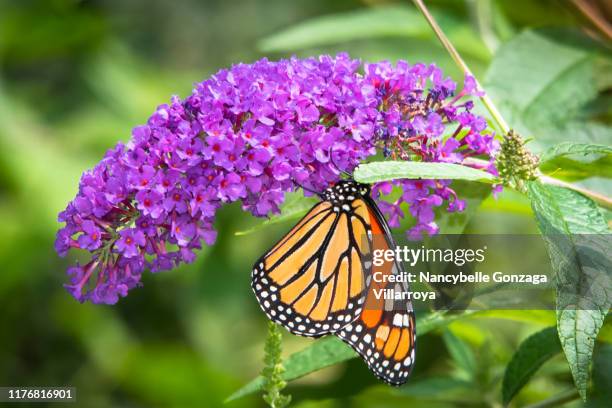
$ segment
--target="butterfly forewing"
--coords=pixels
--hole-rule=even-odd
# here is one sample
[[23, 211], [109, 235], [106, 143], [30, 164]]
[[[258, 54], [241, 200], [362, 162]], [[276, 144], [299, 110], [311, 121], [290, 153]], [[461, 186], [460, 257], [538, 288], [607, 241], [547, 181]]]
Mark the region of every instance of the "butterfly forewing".
[[366, 292], [364, 278], [366, 270], [364, 263], [369, 255], [369, 245], [355, 234], [368, 236], [369, 226], [367, 219], [353, 212], [355, 207], [365, 207], [365, 203], [355, 195], [350, 200], [346, 199], [341, 202], [324, 201], [314, 206], [299, 223], [254, 265], [252, 276], [252, 286], [261, 307], [271, 320], [282, 325], [294, 334], [316, 337], [336, 331], [357, 318], [361, 313]]

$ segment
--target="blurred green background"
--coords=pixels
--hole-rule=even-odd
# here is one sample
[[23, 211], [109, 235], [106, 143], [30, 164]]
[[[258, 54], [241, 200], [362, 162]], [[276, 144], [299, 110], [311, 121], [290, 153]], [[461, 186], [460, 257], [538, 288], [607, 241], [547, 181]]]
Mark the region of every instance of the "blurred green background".
[[[216, 226], [220, 232], [216, 246], [203, 250], [195, 263], [171, 272], [144, 275], [144, 285], [113, 307], [78, 303], [62, 289], [69, 259], [58, 259], [53, 249], [57, 214], [75, 194], [81, 172], [93, 166], [113, 144], [128, 140], [131, 128], [145, 121], [158, 104], [168, 101], [171, 95], [186, 96], [196, 82], [233, 63], [250, 62], [264, 56], [274, 59], [295, 54], [302, 56], [344, 51], [365, 60], [398, 59], [438, 63], [458, 81], [461, 75], [410, 3], [364, 0], [275, 0], [147, 1], [2, 0], [0, 12], [0, 386], [77, 386], [78, 407], [221, 407], [225, 398], [260, 372], [266, 323], [248, 284], [252, 262], [290, 227], [284, 222], [240, 237], [234, 234], [260, 223], [234, 206], [222, 210]], [[392, 389], [377, 382], [359, 360], [332, 367], [293, 382], [288, 388], [296, 406], [354, 407], [429, 406], [500, 406], [500, 381], [505, 366], [522, 339], [540, 328], [554, 324], [554, 317], [547, 313], [512, 320], [466, 319], [449, 328], [476, 356], [468, 388], [434, 380], [440, 377], [467, 378], [446, 350], [443, 332], [435, 332], [420, 338], [417, 368], [410, 388]], [[602, 38], [570, 1], [527, 1], [451, 0], [427, 2], [477, 76], [495, 84], [490, 70], [505, 64], [495, 61], [517, 37], [530, 44], [529, 29], [547, 28]], [[473, 232], [536, 233], [527, 200], [506, 191], [498, 202], [487, 200], [466, 228]], [[586, 100], [582, 92], [559, 96], [550, 104], [580, 97], [583, 103], [572, 111], [578, 122], [589, 116], [592, 138], [607, 137], [602, 123], [609, 120], [611, 77], [590, 72], [598, 81]], [[548, 362], [516, 399], [518, 406], [573, 389], [566, 363], [560, 355]], [[519, 125], [543, 135], [541, 145], [546, 145], [546, 135], [559, 134], [547, 124], [555, 117], [517, 117], [517, 110], [503, 107]], [[284, 346], [286, 354], [302, 349], [311, 342], [286, 334]], [[518, 75], [500, 89], [507, 93], [529, 86], [530, 77]], [[255, 395], [224, 405], [228, 407], [263, 406], [260, 396]], [[610, 188], [599, 180], [587, 181], [597, 188]]]

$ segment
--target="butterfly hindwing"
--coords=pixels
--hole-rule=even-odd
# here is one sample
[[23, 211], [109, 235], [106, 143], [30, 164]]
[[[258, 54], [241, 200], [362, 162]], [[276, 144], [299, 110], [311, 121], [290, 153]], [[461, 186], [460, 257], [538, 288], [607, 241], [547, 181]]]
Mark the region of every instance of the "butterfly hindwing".
[[[411, 301], [402, 299], [384, 299], [379, 291], [390, 290], [394, 293], [408, 293], [409, 288], [406, 283], [384, 281], [380, 282], [372, 279], [372, 272], [380, 272], [380, 278], [401, 273], [403, 269], [399, 262], [394, 261], [386, 263], [369, 271], [366, 280], [368, 287], [367, 296], [363, 310], [358, 319], [347, 325], [336, 334], [341, 339], [352, 347], [362, 358], [377, 377], [392, 385], [400, 385], [406, 382], [414, 365], [416, 331], [414, 314]], [[391, 236], [388, 225], [373, 202], [368, 202], [373, 236], [371, 240], [374, 249], [386, 250], [395, 248], [395, 244]]]
[[336, 335], [354, 349], [366, 363], [374, 375], [392, 385], [400, 385], [406, 382], [413, 367], [415, 356], [415, 323], [414, 314], [410, 304], [404, 304], [405, 309], [387, 308], [377, 309], [366, 306], [358, 319], [342, 328]]

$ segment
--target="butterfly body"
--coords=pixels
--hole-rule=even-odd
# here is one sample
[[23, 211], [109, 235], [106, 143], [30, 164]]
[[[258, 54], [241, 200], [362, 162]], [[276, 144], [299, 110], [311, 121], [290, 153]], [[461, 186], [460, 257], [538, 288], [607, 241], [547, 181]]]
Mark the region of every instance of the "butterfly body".
[[[252, 287], [262, 309], [271, 320], [281, 325], [294, 334], [312, 337], [334, 334], [352, 347], [364, 360], [375, 375], [391, 385], [399, 385], [405, 382], [413, 366], [415, 331], [414, 316], [410, 302], [379, 299], [375, 297], [375, 289], [385, 289], [392, 285], [397, 290], [409, 290], [397, 283], [377, 283], [372, 281], [372, 253], [374, 249], [391, 249], [395, 247], [388, 225], [370, 195], [370, 186], [350, 180], [342, 180], [320, 194], [321, 202], [315, 205], [293, 229], [257, 261], [252, 272]], [[394, 274], [402, 272], [400, 263], [392, 262], [383, 267], [382, 274]]]

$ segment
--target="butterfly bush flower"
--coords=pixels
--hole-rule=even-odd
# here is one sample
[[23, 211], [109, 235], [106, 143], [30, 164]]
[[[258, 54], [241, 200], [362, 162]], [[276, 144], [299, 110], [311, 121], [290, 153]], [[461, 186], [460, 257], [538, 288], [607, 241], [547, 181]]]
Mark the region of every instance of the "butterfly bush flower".
[[[63, 256], [74, 248], [90, 252], [90, 262], [70, 267], [68, 290], [78, 300], [112, 304], [140, 284], [142, 272], [147, 268], [154, 272], [173, 268], [182, 262], [192, 262], [201, 244], [213, 244], [217, 235], [213, 226], [217, 210], [226, 203], [240, 201], [243, 209], [259, 217], [277, 213], [286, 193], [303, 187], [305, 191], [321, 191], [339, 179], [341, 171], [351, 171], [363, 160], [378, 153], [397, 160], [460, 163], [475, 155], [488, 161], [487, 170], [494, 173], [493, 157], [499, 146], [491, 133], [486, 132], [486, 121], [472, 112], [473, 104], [468, 97], [480, 94], [472, 77], [466, 77], [462, 91], [434, 65], [383, 62], [365, 65], [342, 54], [335, 57], [281, 60], [275, 63], [264, 59], [250, 65], [238, 64], [196, 85], [191, 95], [184, 99], [173, 97], [169, 103], [158, 107], [146, 124], [133, 129], [131, 140], [110, 150], [96, 166], [82, 176], [77, 195], [59, 215], [59, 221], [66, 224], [57, 234], [56, 251]], [[375, 185], [373, 191], [391, 226], [398, 227], [401, 219], [409, 215], [415, 220], [408, 234], [415, 239], [438, 231], [434, 215], [434, 208], [442, 207], [449, 211], [462, 211], [465, 205], [458, 197], [447, 180], [399, 180]], [[397, 186], [402, 195], [393, 202], [382, 201]]]

